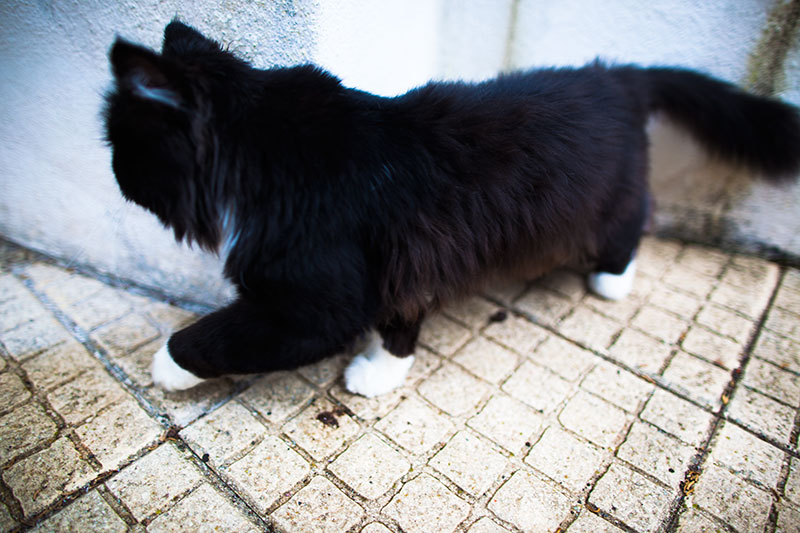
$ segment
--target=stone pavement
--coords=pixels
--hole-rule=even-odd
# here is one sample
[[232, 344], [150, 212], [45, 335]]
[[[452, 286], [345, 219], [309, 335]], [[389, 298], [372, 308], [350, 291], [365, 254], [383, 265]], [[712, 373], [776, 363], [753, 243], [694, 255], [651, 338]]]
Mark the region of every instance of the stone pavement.
[[581, 276], [562, 270], [534, 283], [499, 286], [428, 320], [409, 380], [403, 389], [371, 401], [345, 392], [340, 374], [349, 357], [343, 356], [292, 372], [214, 381], [184, 393], [166, 394], [152, 387], [148, 362], [170, 331], [193, 320], [195, 314], [144, 291], [79, 275], [7, 244], [0, 251], [0, 529], [47, 531], [350, 531], [463, 532], [800, 531], [800, 454], [798, 448], [800, 389], [800, 272], [761, 260], [649, 237], [643, 244], [634, 295], [620, 303], [608, 303], [586, 293]]

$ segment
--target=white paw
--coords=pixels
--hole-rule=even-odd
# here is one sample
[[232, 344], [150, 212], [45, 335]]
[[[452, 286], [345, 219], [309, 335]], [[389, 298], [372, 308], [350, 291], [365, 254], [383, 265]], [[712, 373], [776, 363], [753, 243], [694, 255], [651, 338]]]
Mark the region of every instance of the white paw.
[[186, 390], [206, 380], [196, 376], [178, 365], [173, 359], [166, 344], [154, 354], [151, 372], [154, 383], [161, 388], [168, 391]]
[[618, 275], [606, 272], [596, 272], [589, 275], [588, 280], [588, 284], [591, 290], [596, 294], [609, 300], [619, 300], [624, 298], [632, 291], [636, 268], [634, 258], [627, 266], [623, 273]]
[[380, 343], [373, 343], [365, 352], [356, 356], [344, 371], [345, 385], [348, 391], [370, 398], [387, 393], [403, 385], [407, 374], [414, 362], [414, 356], [400, 357], [394, 356], [384, 349]]

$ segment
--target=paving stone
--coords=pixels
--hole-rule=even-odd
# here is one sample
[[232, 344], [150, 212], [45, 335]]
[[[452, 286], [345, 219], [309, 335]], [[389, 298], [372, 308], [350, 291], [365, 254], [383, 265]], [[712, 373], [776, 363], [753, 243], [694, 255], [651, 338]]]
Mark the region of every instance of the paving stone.
[[694, 245], [687, 245], [683, 250], [681, 254], [677, 257], [676, 264], [702, 274], [713, 277], [718, 276], [723, 270], [729, 261], [729, 256], [721, 252], [711, 248]]
[[571, 524], [568, 530], [571, 533], [622, 533], [623, 530], [606, 521], [599, 516], [586, 510], [580, 514], [577, 520]]
[[481, 297], [473, 296], [448, 307], [443, 311], [446, 315], [462, 323], [468, 327], [474, 329], [479, 329], [489, 323], [490, 318], [503, 308]]
[[64, 419], [69, 424], [77, 424], [107, 407], [122, 400], [128, 396], [126, 391], [102, 369], [85, 372], [73, 380], [51, 391], [47, 396], [49, 403]]
[[677, 526], [677, 531], [683, 533], [721, 533], [729, 531], [728, 528], [706, 516], [701, 512], [696, 509], [688, 508], [680, 515]]
[[0, 417], [0, 464], [4, 463], [13, 458], [31, 449], [44, 440], [55, 436], [57, 429], [56, 424], [47, 416], [42, 408], [37, 403], [28, 403]]
[[283, 531], [301, 531], [311, 533], [321, 533], [346, 531], [361, 519], [364, 513], [363, 509], [357, 504], [351, 500], [329, 481], [323, 477], [317, 476], [311, 482], [270, 515], [272, 519]]
[[311, 400], [314, 394], [314, 389], [294, 372], [274, 372], [264, 376], [257, 381], [239, 397], [243, 400], [267, 420], [274, 424], [279, 424]]
[[[371, 398], [367, 398], [357, 394], [353, 394], [346, 390], [341, 383], [336, 383], [329, 392], [337, 400], [346, 406], [360, 419], [369, 421], [381, 418], [387, 414], [408, 394], [408, 390], [403, 387], [398, 388], [384, 394]], [[411, 371], [413, 371], [419, 361], [415, 361]]]
[[482, 517], [470, 526], [468, 530], [469, 533], [504, 533], [508, 531], [508, 530], [500, 526], [487, 517]]
[[794, 268], [788, 268], [785, 273], [781, 283], [781, 289], [786, 290], [790, 290], [800, 292], [800, 269]]
[[438, 408], [454, 416], [467, 415], [473, 413], [490, 393], [490, 386], [472, 376], [454, 364], [446, 363], [429, 378], [418, 387], [419, 393]]
[[440, 314], [435, 314], [425, 320], [420, 331], [419, 342], [435, 352], [445, 356], [450, 356], [469, 340], [472, 334], [468, 329]]
[[641, 241], [637, 253], [637, 266], [640, 271], [646, 272], [654, 276], [660, 276], [675, 260], [683, 248], [682, 244], [676, 241], [660, 239], [650, 236], [644, 236]]
[[785, 504], [786, 503], [779, 502], [777, 506], [778, 512], [775, 533], [796, 533], [800, 527], [800, 510], [797, 509]]
[[401, 490], [383, 509], [384, 514], [395, 519], [404, 532], [413, 533], [424, 533], [435, 531], [444, 533], [453, 531], [469, 514], [470, 505], [448, 490], [445, 486], [428, 474], [423, 474], [406, 483]]
[[360, 428], [359, 424], [340, 407], [325, 399], [315, 401], [299, 414], [284, 425], [283, 430], [286, 435], [316, 460], [322, 460], [328, 457], [345, 446], [346, 442], [359, 432]]
[[411, 464], [399, 453], [375, 435], [371, 434], [366, 434], [349, 446], [347, 450], [328, 466], [328, 470], [339, 478], [360, 495], [367, 499], [376, 499], [389, 491], [398, 480], [409, 471]]
[[767, 330], [762, 330], [759, 334], [758, 340], [753, 353], [758, 357], [772, 362], [781, 368], [791, 370], [795, 372], [800, 372], [800, 343], [796, 343], [787, 338], [781, 336]]
[[772, 499], [768, 493], [748, 484], [744, 480], [722, 468], [712, 465], [707, 465], [703, 470], [687, 505], [696, 505], [716, 516], [740, 531], [763, 531], [767, 523], [771, 505]]
[[26, 323], [32, 322], [45, 316], [48, 312], [40, 302], [32, 295], [28, 291], [22, 292], [7, 300], [0, 307], [0, 332], [7, 331]]
[[477, 376], [493, 383], [499, 383], [516, 368], [519, 356], [496, 343], [488, 340], [483, 337], [476, 337], [458, 351], [453, 360]]
[[747, 386], [761, 393], [793, 406], [800, 405], [800, 377], [793, 373], [784, 370], [772, 364], [753, 357], [748, 363], [743, 376], [742, 383]]
[[780, 272], [779, 266], [759, 258], [742, 255], [734, 255], [722, 278], [723, 282], [733, 285], [747, 288], [756, 285], [766, 285], [769, 287], [774, 287], [778, 279]]
[[789, 311], [795, 314], [800, 314], [800, 289], [791, 289], [784, 283], [777, 294], [774, 302], [774, 306], [784, 310]]
[[796, 505], [800, 506], [800, 460], [793, 457], [790, 463], [790, 468], [784, 491], [786, 498]]
[[511, 523], [523, 531], [553, 531], [569, 515], [571, 502], [569, 498], [545, 482], [526, 471], [520, 469], [505, 483], [489, 501], [488, 508], [501, 519]]
[[132, 311], [132, 303], [121, 290], [113, 289], [109, 287], [104, 287], [90, 296], [63, 309], [66, 314], [79, 326], [87, 331], [123, 316]]
[[391, 530], [384, 525], [379, 522], [372, 522], [361, 529], [360, 533], [391, 533]]
[[28, 400], [32, 396], [22, 381], [17, 375], [10, 372], [0, 374], [0, 412], [7, 411]]
[[672, 268], [663, 276], [662, 281], [670, 286], [691, 294], [701, 299], [705, 299], [717, 283], [716, 277], [692, 271], [686, 267], [677, 265]]
[[642, 309], [631, 322], [633, 326], [653, 337], [665, 342], [673, 344], [678, 342], [678, 341], [688, 328], [688, 323], [684, 320], [668, 312], [655, 307], [648, 306]]
[[731, 373], [703, 360], [679, 351], [670, 362], [663, 374], [664, 380], [672, 390], [675, 390], [702, 404], [715, 408], [720, 406], [720, 398], [731, 379]]
[[568, 298], [574, 302], [580, 301], [587, 292], [587, 288], [585, 278], [582, 274], [561, 268], [553, 271], [542, 277], [537, 280], [536, 284], [556, 292]]
[[633, 528], [644, 531], [656, 531], [668, 513], [672, 497], [668, 490], [654, 483], [640, 474], [624, 466], [615, 463], [611, 465], [606, 473], [600, 479], [592, 490], [589, 496], [589, 501], [602, 510], [621, 520]]
[[766, 435], [782, 443], [788, 443], [794, 420], [795, 413], [793, 409], [777, 402], [763, 395], [744, 387], [739, 387], [735, 392], [733, 397], [728, 406], [728, 413], [729, 417], [756, 431]]
[[617, 456], [643, 471], [648, 473], [675, 489], [683, 479], [690, 461], [696, 452], [695, 448], [685, 444], [679, 440], [660, 431], [647, 423], [635, 422], [626, 439], [617, 451]]
[[87, 483], [95, 477], [95, 473], [89, 464], [81, 459], [70, 440], [65, 437], [61, 437], [46, 448], [20, 461], [9, 468], [3, 474], [3, 478], [19, 501], [26, 516], [31, 516], [39, 513], [65, 494], [69, 494]]
[[219, 378], [206, 381], [196, 386], [180, 391], [169, 392], [157, 387], [150, 388], [147, 392], [147, 397], [161, 414], [166, 414], [173, 423], [180, 427], [186, 426], [229, 398], [235, 389], [235, 384], [230, 378]]
[[122, 369], [125, 373], [134, 383], [143, 388], [149, 387], [153, 385], [151, 369], [154, 354], [167, 342], [167, 337], [161, 336], [155, 340], [144, 345], [127, 354], [112, 355], [111, 358], [116, 365]]
[[618, 440], [619, 436], [629, 421], [629, 415], [619, 408], [594, 395], [579, 390], [576, 395], [568, 402], [558, 418], [564, 427], [582, 436], [593, 443], [603, 447], [609, 447]]
[[350, 358], [347, 354], [341, 354], [334, 357], [326, 358], [313, 364], [304, 366], [298, 369], [298, 373], [311, 382], [321, 387], [326, 387], [342, 376], [345, 368], [349, 362]]
[[646, 400], [654, 388], [652, 384], [617, 366], [601, 360], [597, 365], [581, 382], [581, 388], [592, 393], [629, 412], [637, 411], [642, 402]]
[[[5, 504], [0, 503], [0, 530], [5, 531], [11, 531], [19, 525], [17, 521], [12, 517], [8, 509]], [[55, 528], [54, 531], [58, 531]]]
[[70, 275], [66, 270], [43, 262], [36, 262], [21, 268], [22, 277], [31, 280], [40, 289], [53, 283], [62, 282], [69, 279]]
[[60, 277], [60, 279], [55, 279], [41, 288], [48, 298], [63, 309], [74, 303], [87, 298], [106, 287], [100, 281], [84, 276], [75, 274], [67, 277]]
[[754, 329], [755, 325], [750, 319], [745, 318], [734, 312], [722, 307], [712, 304], [707, 304], [697, 316], [697, 322], [705, 326], [709, 329], [719, 334], [730, 338], [737, 343], [741, 345], [747, 342]]
[[572, 388], [570, 383], [547, 369], [526, 361], [519, 368], [506, 382], [503, 386], [503, 390], [528, 405], [541, 412], [549, 412], [557, 408], [567, 396]]
[[99, 494], [95, 489], [87, 494], [81, 497], [64, 509], [37, 525], [32, 531], [38, 533], [50, 532], [73, 533], [83, 533], [89, 530], [113, 533], [126, 533], [127, 525], [113, 510]]
[[533, 361], [548, 368], [555, 373], [570, 381], [575, 381], [590, 371], [599, 360], [594, 354], [560, 338], [551, 335], [541, 344], [529, 358]]
[[775, 487], [779, 479], [784, 456], [783, 452], [746, 431], [725, 420], [722, 427], [718, 431], [709, 457], [719, 465], [727, 467], [739, 475], [759, 482], [770, 488]]
[[198, 315], [175, 306], [159, 302], [152, 302], [142, 309], [143, 311], [157, 323], [161, 326], [164, 332], [172, 332], [177, 331], [189, 325], [199, 319]]
[[514, 308], [528, 316], [536, 323], [548, 326], [554, 326], [575, 307], [575, 303], [567, 297], [563, 296], [541, 287], [534, 286], [525, 292], [514, 304]]
[[6, 273], [2, 273], [0, 276], [0, 304], [16, 298], [30, 296], [30, 293], [23, 283], [16, 279], [14, 275]]
[[71, 338], [70, 334], [55, 319], [46, 316], [26, 323], [13, 329], [0, 334], [0, 340], [13, 358], [19, 361], [23, 361], [28, 358]]
[[686, 320], [692, 320], [704, 304], [702, 301], [695, 297], [666, 286], [657, 286], [649, 296], [649, 303], [660, 308], [671, 312]]
[[154, 421], [132, 400], [128, 400], [114, 406], [86, 422], [75, 430], [81, 440], [93, 453], [102, 466], [104, 471], [114, 470], [120, 466], [131, 456], [140, 450], [150, 445], [157, 440], [162, 430], [161, 426]]
[[649, 422], [689, 444], [697, 446], [704, 442], [710, 428], [713, 416], [688, 402], [674, 395], [660, 389], [656, 389], [640, 415], [642, 419]]
[[642, 288], [648, 281], [640, 276], [635, 279], [633, 292], [623, 299], [615, 301], [605, 299], [590, 293], [582, 301], [584, 305], [604, 315], [621, 323], [626, 323], [640, 310], [644, 303], [640, 296], [636, 294], [637, 289], [646, 292], [650, 290]]
[[141, 520], [167, 508], [173, 502], [187, 493], [202, 482], [202, 477], [198, 469], [176, 451], [175, 447], [168, 443], [155, 449], [120, 472], [106, 483], [109, 489], [122, 500], [137, 520]]
[[180, 435], [200, 457], [208, 454], [208, 461], [211, 465], [218, 466], [225, 464], [239, 453], [249, 448], [265, 433], [265, 428], [245, 407], [234, 401], [227, 403], [212, 413], [195, 422], [181, 431]]
[[208, 484], [205, 482], [166, 513], [160, 514], [148, 525], [147, 531], [155, 533], [160, 532], [169, 533], [177, 530], [198, 532], [203, 531], [215, 531], [235, 533], [255, 532], [259, 529], [237, 509], [223, 496]]
[[239, 488], [239, 492], [251, 500], [259, 513], [264, 514], [276, 501], [283, 494], [291, 489], [310, 472], [310, 467], [304, 459], [284, 442], [275, 436], [267, 436], [263, 441], [246, 455], [223, 470], [228, 478]]
[[693, 326], [687, 334], [682, 343], [682, 347], [685, 351], [728, 369], [731, 370], [739, 366], [742, 354], [742, 346], [724, 337], [698, 326]]
[[604, 351], [610, 344], [621, 328], [620, 324], [586, 307], [579, 306], [567, 317], [561, 323], [559, 330], [565, 336], [595, 350]]
[[746, 288], [739, 287], [721, 282], [711, 294], [710, 301], [738, 312], [752, 319], [758, 319], [766, 307], [771, 296], [774, 285], [770, 286], [754, 286]]
[[519, 297], [524, 291], [526, 287], [526, 283], [520, 280], [508, 279], [502, 279], [495, 282], [485, 289], [484, 293], [489, 299], [498, 301], [507, 306]]
[[578, 493], [582, 491], [602, 463], [603, 455], [602, 451], [593, 445], [582, 441], [556, 426], [550, 426], [544, 433], [525, 458], [525, 462], [573, 492]]
[[484, 335], [501, 344], [522, 355], [530, 355], [534, 350], [548, 335], [547, 331], [536, 325], [524, 319], [514, 316], [509, 316], [506, 320], [490, 324], [483, 332]]
[[86, 349], [83, 345], [75, 341], [68, 341], [50, 349], [33, 358], [26, 361], [22, 366], [28, 377], [35, 386], [42, 390], [50, 390], [72, 379], [87, 370], [100, 371], [101, 365]]
[[507, 465], [506, 458], [475, 436], [466, 431], [459, 431], [428, 463], [446, 476], [462, 489], [474, 496], [479, 496], [485, 492], [501, 474]]
[[450, 420], [414, 397], [402, 401], [395, 409], [376, 424], [375, 428], [382, 432], [399, 445], [415, 454], [424, 454], [435, 445], [443, 441], [446, 436], [452, 432], [454, 427]]
[[769, 312], [766, 322], [765, 321], [764, 327], [791, 339], [796, 342], [800, 342], [800, 315], [782, 309], [774, 306]]
[[141, 313], [131, 313], [121, 318], [96, 329], [90, 336], [112, 356], [122, 356], [133, 351], [137, 348], [159, 337], [160, 333]]
[[543, 419], [538, 413], [521, 402], [505, 395], [499, 394], [492, 397], [481, 412], [468, 421], [467, 425], [481, 433], [510, 452], [515, 453], [519, 451], [531, 437], [541, 426]]
[[609, 350], [609, 354], [618, 361], [632, 368], [655, 374], [659, 372], [666, 362], [672, 352], [672, 347], [649, 336], [631, 329], [626, 329], [617, 339]]

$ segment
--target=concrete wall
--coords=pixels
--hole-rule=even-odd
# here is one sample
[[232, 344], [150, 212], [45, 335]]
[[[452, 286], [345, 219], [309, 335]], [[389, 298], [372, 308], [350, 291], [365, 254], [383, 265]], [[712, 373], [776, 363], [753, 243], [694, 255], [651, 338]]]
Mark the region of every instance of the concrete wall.
[[[115, 33], [157, 48], [164, 25], [175, 15], [228, 45], [234, 51], [260, 67], [314, 61], [337, 73], [347, 84], [382, 94], [396, 94], [432, 78], [483, 79], [505, 68], [583, 63], [599, 55], [613, 61], [686, 65], [736, 82], [750, 84], [767, 79], [769, 89], [800, 105], [800, 53], [793, 14], [800, 11], [800, 0], [661, 0], [655, 3], [629, 0], [401, 0], [157, 1], [153, 0], [29, 2], [11, 0], [0, 7], [0, 235], [77, 265], [83, 265], [208, 304], [230, 297], [230, 287], [221, 279], [218, 259], [174, 244], [170, 234], [144, 211], [122, 200], [110, 171], [110, 154], [103, 144], [99, 112], [103, 94], [110, 82], [106, 55]], [[654, 186], [659, 198], [658, 228], [674, 235], [760, 249], [800, 258], [800, 186], [778, 190], [746, 180], [733, 170], [707, 161], [684, 136], [664, 127], [654, 127]]]

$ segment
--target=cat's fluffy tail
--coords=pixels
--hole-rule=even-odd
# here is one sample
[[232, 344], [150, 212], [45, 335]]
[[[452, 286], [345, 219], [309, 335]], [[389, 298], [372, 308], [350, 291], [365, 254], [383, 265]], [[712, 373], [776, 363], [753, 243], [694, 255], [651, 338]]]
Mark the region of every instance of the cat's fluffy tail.
[[749, 94], [733, 85], [693, 71], [671, 68], [651, 68], [639, 71], [643, 76], [643, 80], [650, 109], [663, 111], [670, 118], [687, 129], [712, 154], [745, 166], [771, 181], [781, 181], [796, 178], [800, 172], [800, 109], [779, 101]]

